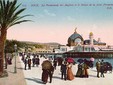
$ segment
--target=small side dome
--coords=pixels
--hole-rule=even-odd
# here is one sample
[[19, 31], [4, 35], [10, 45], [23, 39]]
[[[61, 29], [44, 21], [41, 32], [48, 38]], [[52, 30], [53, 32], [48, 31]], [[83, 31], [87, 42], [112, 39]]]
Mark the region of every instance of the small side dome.
[[89, 36], [93, 36], [93, 32], [91, 32], [90, 31]]

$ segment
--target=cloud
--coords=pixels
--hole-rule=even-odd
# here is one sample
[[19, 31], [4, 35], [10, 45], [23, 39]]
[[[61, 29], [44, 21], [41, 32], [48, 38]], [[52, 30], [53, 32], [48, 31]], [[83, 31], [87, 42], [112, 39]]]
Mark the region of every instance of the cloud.
[[49, 12], [48, 10], [44, 10], [44, 13], [49, 16], [56, 16], [56, 14], [54, 13]]
[[71, 21], [75, 21], [75, 19], [70, 16], [67, 16], [67, 20]]

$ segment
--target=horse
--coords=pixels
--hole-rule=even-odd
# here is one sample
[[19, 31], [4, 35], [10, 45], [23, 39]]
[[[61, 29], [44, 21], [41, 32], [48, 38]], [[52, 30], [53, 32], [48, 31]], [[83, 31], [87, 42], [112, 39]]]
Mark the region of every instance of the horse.
[[108, 70], [111, 74], [112, 72], [112, 67], [111, 63], [107, 62], [104, 62], [104, 73], [107, 73]]

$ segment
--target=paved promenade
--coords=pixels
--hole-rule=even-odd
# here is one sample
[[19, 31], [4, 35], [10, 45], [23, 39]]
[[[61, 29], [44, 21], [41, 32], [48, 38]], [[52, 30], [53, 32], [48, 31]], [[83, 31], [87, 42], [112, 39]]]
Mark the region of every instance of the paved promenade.
[[0, 78], [0, 85], [27, 85], [25, 79], [24, 78], [23, 69], [21, 67], [21, 63], [19, 59], [19, 57], [17, 57], [17, 73], [14, 73], [14, 58], [12, 61], [12, 65], [8, 65], [7, 71], [8, 73], [8, 77]]
[[[41, 78], [42, 70], [41, 65], [38, 67], [32, 67], [31, 70], [24, 70], [24, 65], [22, 61], [20, 60], [22, 59], [17, 58], [17, 72], [15, 75], [14, 71], [14, 67], [13, 65], [9, 66], [8, 65], [8, 70], [9, 76], [4, 78], [0, 78], [0, 85], [44, 85], [41, 80]], [[52, 83], [49, 83], [49, 79], [48, 78], [48, 83], [45, 85], [113, 85], [113, 73], [109, 73], [105, 74], [105, 78], [97, 78], [96, 75], [96, 70], [95, 68], [91, 69], [88, 69], [89, 74], [89, 78], [79, 78], [75, 77], [74, 80], [70, 81], [69, 80], [65, 81], [60, 79], [61, 75], [60, 70], [60, 66], [57, 66], [57, 68], [54, 73], [53, 78], [53, 79]], [[77, 65], [73, 65], [72, 69], [74, 76], [76, 73], [77, 69]], [[42, 58], [40, 60], [41, 62], [39, 63], [42, 63], [44, 59]]]
[[[53, 79], [52, 83], [49, 83], [49, 79], [48, 78], [48, 83], [45, 85], [113, 85], [113, 74], [109, 73], [105, 74], [105, 78], [97, 78], [96, 75], [96, 70], [95, 68], [91, 69], [88, 70], [89, 74], [89, 78], [79, 78], [75, 77], [74, 80], [71, 81], [67, 80], [68, 81], [61, 80], [60, 66], [57, 66], [57, 68], [54, 73], [53, 78]], [[27, 83], [27, 85], [44, 85], [41, 80], [42, 69], [40, 65], [39, 67], [32, 67], [31, 70], [23, 70], [25, 77], [25, 79]], [[76, 73], [77, 69], [77, 65], [73, 65], [72, 69], [74, 76]], [[42, 58], [41, 58], [40, 61], [41, 59], [41, 64], [44, 59]], [[22, 63], [21, 63], [23, 67], [21, 68], [24, 68], [24, 64]]]

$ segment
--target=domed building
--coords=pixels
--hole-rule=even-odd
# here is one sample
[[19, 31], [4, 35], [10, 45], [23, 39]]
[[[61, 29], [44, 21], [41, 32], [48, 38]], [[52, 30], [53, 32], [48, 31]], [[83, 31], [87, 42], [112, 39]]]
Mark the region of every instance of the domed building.
[[99, 37], [98, 40], [95, 40], [93, 32], [90, 32], [89, 35], [89, 39], [83, 39], [83, 37], [78, 33], [77, 33], [76, 29], [78, 28], [76, 28], [74, 33], [70, 36], [69, 37], [67, 41], [68, 42], [67, 45], [60, 45], [58, 49], [57, 47], [55, 50], [55, 53], [60, 53], [64, 54], [61, 56], [66, 57], [72, 57], [76, 58], [74, 57], [78, 58], [78, 57], [85, 58], [98, 57], [96, 58], [101, 57], [113, 57], [113, 48], [107, 46], [105, 42], [101, 42], [101, 40]]
[[78, 28], [76, 28], [74, 33], [68, 38], [68, 42], [67, 46], [77, 46], [79, 44], [83, 44], [84, 40], [80, 34], [78, 34], [76, 30]]
[[59, 48], [55, 49], [55, 53], [59, 53], [64, 54], [61, 56], [66, 57], [81, 58], [79, 57], [84, 58], [89, 58], [93, 57], [96, 58], [100, 57], [98, 58], [103, 57], [101, 58], [106, 57], [113, 57], [113, 48], [107, 46], [105, 42], [101, 42], [101, 40], [99, 37], [98, 40], [95, 40], [93, 32], [90, 32], [89, 35], [89, 39], [83, 39], [83, 37], [78, 33], [77, 33], [76, 29], [78, 28], [76, 28], [74, 33], [70, 36], [69, 37], [67, 41], [68, 42], [67, 45], [60, 45]]

